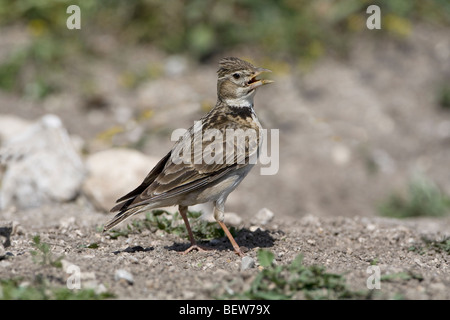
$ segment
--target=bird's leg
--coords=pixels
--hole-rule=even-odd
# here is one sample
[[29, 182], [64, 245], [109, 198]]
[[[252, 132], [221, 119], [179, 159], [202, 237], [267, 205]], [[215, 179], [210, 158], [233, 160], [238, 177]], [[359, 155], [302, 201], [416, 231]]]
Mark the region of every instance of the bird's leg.
[[234, 239], [227, 227], [224, 223], [224, 207], [223, 203], [219, 203], [217, 200], [214, 205], [214, 217], [215, 219], [219, 224], [225, 233], [232, 245], [235, 251], [240, 257], [244, 257], [244, 255], [241, 250], [239, 246]]
[[198, 245], [194, 237], [187, 217], [187, 213], [188, 207], [186, 206], [179, 206], [179, 211], [183, 219], [186, 226], [191, 244], [191, 245], [188, 249], [183, 252], [183, 254], [186, 254], [192, 250], [195, 249], [199, 251], [205, 251], [209, 248], [205, 248]]

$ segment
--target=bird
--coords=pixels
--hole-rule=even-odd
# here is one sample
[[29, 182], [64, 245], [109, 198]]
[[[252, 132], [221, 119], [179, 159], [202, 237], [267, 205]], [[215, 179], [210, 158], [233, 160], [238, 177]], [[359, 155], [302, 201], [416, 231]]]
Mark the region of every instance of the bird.
[[[109, 230], [126, 219], [136, 214], [157, 208], [178, 205], [179, 212], [186, 226], [191, 246], [182, 253], [186, 254], [192, 250], [204, 251], [211, 249], [198, 245], [194, 237], [187, 217], [188, 207], [196, 204], [212, 202], [214, 206], [214, 217], [231, 243], [236, 254], [244, 258], [243, 252], [224, 223], [224, 213], [227, 197], [249, 173], [256, 161], [262, 141], [262, 128], [254, 109], [254, 96], [258, 87], [274, 82], [270, 80], [257, 78], [260, 74], [271, 71], [264, 68], [256, 67], [249, 62], [236, 57], [220, 58], [217, 74], [217, 101], [214, 107], [179, 138], [171, 149], [156, 165], [136, 188], [118, 199], [115, 206], [109, 211], [116, 214], [104, 227], [104, 231]], [[196, 139], [200, 135], [201, 139]]]

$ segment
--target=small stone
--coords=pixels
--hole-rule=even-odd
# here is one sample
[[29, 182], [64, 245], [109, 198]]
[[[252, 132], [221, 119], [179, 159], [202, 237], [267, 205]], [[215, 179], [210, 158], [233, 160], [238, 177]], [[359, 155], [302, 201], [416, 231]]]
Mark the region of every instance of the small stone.
[[68, 273], [69, 267], [75, 264], [73, 264], [73, 263], [65, 259], [63, 259], [59, 262], [61, 262], [62, 268], [65, 273]]
[[252, 258], [248, 256], [244, 256], [242, 259], [241, 264], [241, 271], [242, 271], [256, 267], [255, 266], [255, 260]]
[[98, 294], [103, 294], [108, 292], [107, 288], [101, 283], [102, 284], [100, 284], [96, 287], [94, 289], [95, 293]]
[[119, 149], [106, 150], [95, 153], [88, 156], [86, 162], [88, 173], [87, 177], [83, 184], [83, 191], [93, 203], [97, 209], [108, 212], [115, 203], [117, 199], [136, 187], [136, 183], [146, 176], [149, 170], [157, 164], [158, 159], [146, 155], [138, 151], [130, 149]]
[[265, 225], [270, 222], [273, 218], [274, 217], [274, 213], [270, 210], [266, 208], [262, 208], [264, 209], [259, 210], [253, 218], [252, 222], [255, 224], [260, 225]]
[[128, 284], [132, 285], [134, 283], [134, 279], [131, 273], [123, 269], [119, 269], [115, 271], [114, 279], [117, 281], [125, 280]]
[[15, 221], [13, 221], [12, 224], [12, 235], [24, 235], [25, 233], [25, 229], [21, 226], [19, 222]]
[[351, 152], [349, 148], [343, 145], [337, 145], [332, 148], [332, 158], [336, 164], [340, 165], [344, 165], [348, 163], [351, 157]]
[[256, 226], [252, 225], [251, 227], [250, 225], [249, 231], [252, 232], [256, 232], [257, 230], [264, 231], [264, 229], [258, 226]]
[[242, 219], [238, 214], [231, 212], [227, 213], [225, 213], [225, 218], [224, 223], [227, 225], [237, 227], [242, 224]]
[[183, 298], [187, 300], [190, 300], [195, 298], [195, 292], [191, 291], [183, 291]]
[[418, 265], [422, 267], [426, 265], [425, 264], [417, 258], [413, 260], [415, 261], [414, 262]]

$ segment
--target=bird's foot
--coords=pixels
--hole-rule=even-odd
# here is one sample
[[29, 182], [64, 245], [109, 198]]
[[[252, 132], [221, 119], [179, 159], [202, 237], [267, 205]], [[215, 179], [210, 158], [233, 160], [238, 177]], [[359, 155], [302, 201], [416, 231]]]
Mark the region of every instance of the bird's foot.
[[238, 249], [235, 248], [234, 252], [242, 258], [246, 256], [244, 254], [239, 247], [238, 248]]
[[193, 250], [196, 250], [200, 252], [204, 252], [212, 250], [213, 249], [209, 248], [197, 245], [198, 244], [193, 244], [186, 250], [182, 252], [180, 252], [184, 255], [188, 253]]

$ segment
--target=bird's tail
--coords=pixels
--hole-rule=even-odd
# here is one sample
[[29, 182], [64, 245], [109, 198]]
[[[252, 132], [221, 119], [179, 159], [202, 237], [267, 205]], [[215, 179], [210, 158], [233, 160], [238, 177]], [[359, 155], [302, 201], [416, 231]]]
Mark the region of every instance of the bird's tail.
[[118, 224], [130, 217], [144, 210], [143, 207], [137, 207], [129, 209], [125, 209], [121, 211], [117, 214], [104, 226], [103, 231], [104, 232], [114, 227]]

